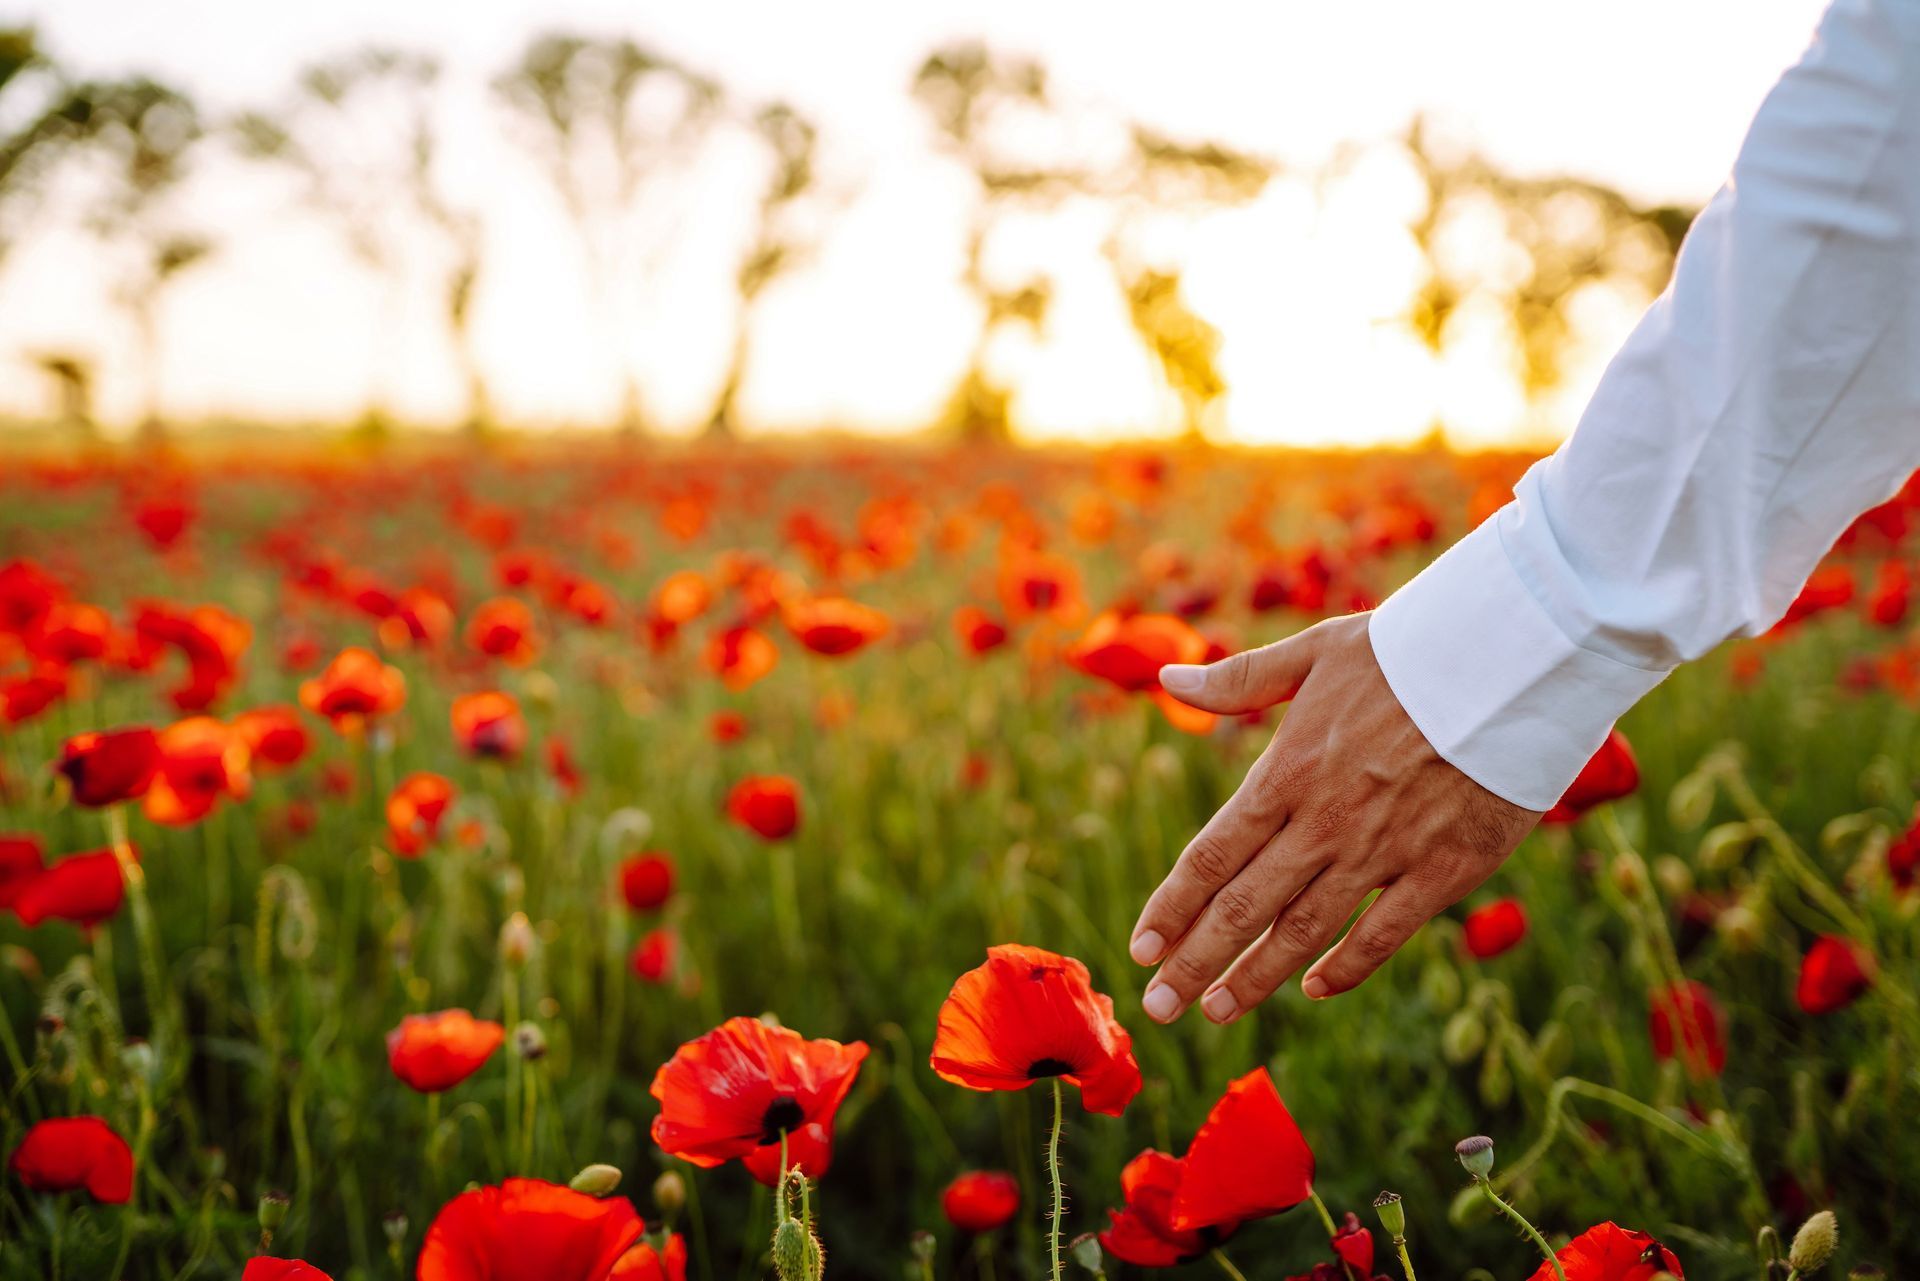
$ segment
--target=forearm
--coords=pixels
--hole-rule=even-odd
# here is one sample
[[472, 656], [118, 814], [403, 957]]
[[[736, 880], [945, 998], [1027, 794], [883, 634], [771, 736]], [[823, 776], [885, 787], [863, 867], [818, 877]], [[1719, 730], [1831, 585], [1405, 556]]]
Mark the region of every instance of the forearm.
[[1387, 602], [1372, 620], [1373, 648], [1390, 685], [1438, 752], [1490, 790], [1526, 808], [1548, 808], [1618, 717], [1677, 665], [1734, 636], [1763, 630], [1783, 613], [1820, 556], [1857, 513], [1888, 496], [1920, 462], [1920, 4], [1912, 0], [1840, 0], [1826, 16], [1819, 41], [1774, 90], [1756, 118], [1730, 181], [1699, 218], [1669, 285], [1611, 365], [1573, 437], [1521, 481], [1514, 501]]

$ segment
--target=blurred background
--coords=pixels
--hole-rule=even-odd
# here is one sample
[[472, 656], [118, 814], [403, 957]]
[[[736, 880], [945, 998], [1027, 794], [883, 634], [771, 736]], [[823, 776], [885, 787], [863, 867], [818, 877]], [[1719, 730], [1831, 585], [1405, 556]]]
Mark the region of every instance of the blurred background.
[[0, 7], [0, 440], [304, 431], [597, 432], [708, 439], [819, 432], [1025, 441], [1187, 437], [1222, 444], [1368, 445], [1443, 436], [1454, 446], [1543, 446], [1569, 430], [1605, 359], [1665, 280], [1689, 219], [1722, 179], [1756, 104], [1809, 37], [1819, 0], [1618, 0], [1609, 6], [1466, 0], [1450, 3], [994, 3], [634, 4], [627, 0], [344, 0], [309, 7], [230, 0], [45, 0]]

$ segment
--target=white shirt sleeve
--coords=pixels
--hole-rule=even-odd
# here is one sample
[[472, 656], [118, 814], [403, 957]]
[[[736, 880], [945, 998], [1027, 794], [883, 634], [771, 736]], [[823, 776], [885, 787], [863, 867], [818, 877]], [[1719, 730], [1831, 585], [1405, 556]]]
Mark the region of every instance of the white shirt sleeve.
[[1391, 688], [1438, 753], [1488, 789], [1528, 809], [1549, 809], [1621, 714], [1678, 666], [1736, 635], [1755, 635], [1781, 617], [1822, 555], [1857, 514], [1889, 496], [1920, 463], [1920, 0], [1836, 0], [1803, 60], [1784, 75], [1756, 116], [1730, 179], [1699, 217], [1680, 254], [1673, 279], [1609, 367], [1575, 432], [1558, 451], [1526, 472], [1513, 501], [1382, 604], [1370, 621], [1371, 644]]

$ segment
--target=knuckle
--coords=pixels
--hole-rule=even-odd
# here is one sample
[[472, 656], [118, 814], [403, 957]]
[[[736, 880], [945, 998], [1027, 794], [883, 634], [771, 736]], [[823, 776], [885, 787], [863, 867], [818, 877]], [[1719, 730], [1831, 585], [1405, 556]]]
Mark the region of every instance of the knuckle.
[[1291, 949], [1298, 952], [1306, 952], [1315, 949], [1321, 941], [1323, 924], [1320, 914], [1313, 909], [1295, 908], [1290, 910], [1276, 922], [1275, 929], [1279, 939]]
[[1248, 936], [1258, 932], [1266, 923], [1259, 903], [1253, 895], [1244, 890], [1230, 886], [1218, 893], [1214, 900], [1214, 909], [1222, 923], [1237, 935]]
[[1222, 693], [1231, 700], [1243, 700], [1251, 691], [1254, 681], [1254, 664], [1256, 651], [1243, 651], [1232, 655], [1223, 661], [1221, 668]]
[[1215, 968], [1194, 949], [1184, 949], [1169, 958], [1163, 967], [1162, 975], [1179, 990], [1190, 991], [1204, 984], [1214, 976]]
[[1210, 885], [1222, 883], [1237, 869], [1225, 846], [1216, 838], [1202, 834], [1193, 841], [1186, 854], [1187, 871], [1194, 880]]
[[1369, 973], [1383, 964], [1399, 950], [1400, 942], [1395, 934], [1384, 929], [1358, 930], [1349, 942], [1355, 957]]

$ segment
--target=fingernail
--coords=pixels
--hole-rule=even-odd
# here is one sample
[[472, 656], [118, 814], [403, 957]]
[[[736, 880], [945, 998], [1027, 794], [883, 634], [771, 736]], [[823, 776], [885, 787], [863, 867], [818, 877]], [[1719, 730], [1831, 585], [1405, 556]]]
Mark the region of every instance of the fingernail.
[[1237, 1002], [1231, 991], [1223, 987], [1207, 995], [1202, 1002], [1203, 1009], [1208, 1018], [1217, 1023], [1224, 1023], [1232, 1017], [1237, 1009]]
[[1329, 985], [1323, 977], [1316, 974], [1307, 976], [1302, 983], [1302, 992], [1308, 998], [1314, 1000], [1324, 999], [1329, 993]]
[[1158, 1022], [1168, 1022], [1175, 1014], [1180, 1001], [1178, 995], [1170, 986], [1158, 985], [1148, 990], [1143, 999], [1142, 1006], [1148, 1016]]
[[1169, 664], [1162, 667], [1159, 672], [1159, 681], [1163, 688], [1176, 694], [1198, 691], [1204, 682], [1204, 668], [1198, 665], [1184, 664]]
[[1151, 965], [1159, 959], [1165, 946], [1164, 938], [1156, 931], [1149, 929], [1139, 934], [1130, 944], [1130, 955], [1135, 962], [1142, 965]]

